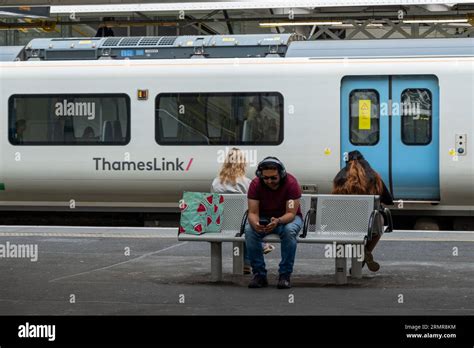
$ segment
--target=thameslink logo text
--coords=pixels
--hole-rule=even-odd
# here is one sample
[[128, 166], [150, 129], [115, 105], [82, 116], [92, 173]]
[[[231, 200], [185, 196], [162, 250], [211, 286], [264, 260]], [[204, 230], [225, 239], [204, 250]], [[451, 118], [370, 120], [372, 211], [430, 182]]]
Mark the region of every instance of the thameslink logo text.
[[133, 161], [108, 161], [104, 158], [98, 157], [92, 159], [95, 161], [95, 170], [98, 171], [187, 171], [190, 169], [193, 159], [192, 157], [185, 166], [185, 162], [177, 158], [173, 161], [166, 160], [166, 158], [159, 159], [155, 158], [151, 161], [141, 161], [137, 162]]

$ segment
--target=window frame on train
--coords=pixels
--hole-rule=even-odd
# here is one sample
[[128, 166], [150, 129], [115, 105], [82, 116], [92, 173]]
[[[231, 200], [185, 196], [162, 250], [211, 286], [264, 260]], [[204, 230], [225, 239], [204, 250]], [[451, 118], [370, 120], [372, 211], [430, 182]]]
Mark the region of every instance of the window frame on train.
[[[432, 142], [433, 134], [433, 100], [433, 94], [429, 88], [406, 88], [401, 92], [400, 97], [401, 105], [405, 104], [403, 103], [403, 97], [406, 92], [410, 90], [422, 90], [428, 93], [430, 97], [430, 112], [429, 116], [428, 131], [428, 138], [423, 142], [416, 142], [416, 130], [414, 133], [415, 140], [412, 142], [407, 141], [408, 135], [407, 136], [409, 126], [407, 127], [408, 123], [406, 122], [407, 118], [409, 119], [411, 115], [407, 115], [404, 113], [406, 109], [403, 107], [400, 108], [401, 124], [401, 140], [404, 145], [409, 146], [423, 146], [428, 145]], [[420, 121], [412, 116], [413, 123], [410, 127], [410, 131], [414, 129], [416, 121]], [[422, 115], [416, 115], [419, 117]]]
[[[380, 114], [381, 110], [380, 93], [376, 89], [370, 88], [358, 88], [350, 91], [349, 96], [349, 140], [352, 145], [361, 146], [373, 146], [377, 145], [380, 141], [380, 120], [381, 116]], [[352, 103], [352, 96], [357, 92], [373, 92], [377, 100], [377, 117], [373, 117], [371, 112], [371, 126], [370, 131], [373, 132], [364, 138], [367, 139], [371, 134], [376, 133], [377, 137], [375, 142], [356, 142], [353, 138], [353, 131], [359, 132], [362, 130], [353, 127], [353, 125], [358, 124], [360, 116], [353, 116]], [[377, 125], [377, 129], [375, 131], [375, 124]], [[372, 131], [372, 127], [374, 127], [374, 131]]]
[[[8, 138], [11, 145], [18, 146], [124, 146], [130, 143], [131, 137], [131, 99], [129, 95], [125, 93], [42, 93], [40, 94], [15, 94], [10, 96], [8, 102]], [[47, 130], [46, 137], [50, 140], [44, 141], [30, 141], [18, 140], [17, 122], [23, 119], [16, 119], [16, 113], [15, 102], [19, 100], [27, 100], [29, 99], [45, 99], [50, 109], [50, 115], [45, 117]], [[66, 102], [66, 107], [69, 100], [73, 103], [77, 102], [71, 100], [81, 100], [77, 103], [87, 103], [88, 98], [95, 102], [99, 101], [99, 123], [97, 137], [92, 125], [83, 124], [84, 127], [82, 136], [76, 136], [75, 125], [83, 122], [94, 120], [98, 116], [94, 114], [94, 118], [89, 119], [90, 115], [60, 115], [65, 121], [59, 120], [58, 108], [63, 109], [58, 104], [61, 99]], [[118, 98], [112, 103], [118, 113], [110, 120], [103, 120], [102, 114], [106, 99], [112, 99]], [[95, 137], [85, 137], [86, 128], [91, 128]], [[59, 141], [55, 141], [51, 138], [57, 137], [58, 130], [63, 139]], [[28, 118], [26, 122], [31, 122], [35, 118]], [[71, 140], [66, 140], [67, 136], [74, 138]], [[115, 121], [118, 121], [118, 128], [115, 123]], [[113, 140], [105, 140], [106, 137]], [[56, 110], [52, 109], [54, 104]], [[115, 140], [116, 135], [119, 139]]]
[[[258, 92], [168, 92], [157, 94], [155, 98], [155, 142], [161, 146], [181, 146], [200, 145], [211, 146], [234, 145], [261, 145], [276, 146], [282, 144], [284, 137], [284, 98], [282, 93], [273, 91], [260, 91]], [[193, 129], [191, 123], [186, 124], [163, 107], [164, 102], [176, 103], [176, 112], [186, 116], [186, 105], [177, 103], [180, 98], [194, 98], [194, 101], [204, 98], [205, 104], [200, 103], [202, 121], [198, 128], [195, 124]], [[270, 140], [264, 138], [260, 140], [246, 140], [242, 139], [251, 132], [251, 125], [247, 122], [249, 111], [257, 112], [268, 120], [268, 125], [275, 121], [274, 129], [278, 132], [277, 136]], [[223, 127], [224, 121], [211, 130], [210, 126], [209, 99], [218, 97], [229, 98], [228, 102], [221, 104], [230, 110], [219, 112], [224, 116], [230, 116], [221, 119], [235, 123], [233, 129]], [[181, 131], [181, 136], [187, 132], [191, 135], [197, 137], [198, 140], [183, 141], [180, 137]], [[170, 130], [172, 125], [175, 136], [165, 136], [165, 132]], [[274, 104], [263, 99], [269, 98], [278, 98]], [[279, 116], [275, 119], [271, 118], [267, 113], [275, 113]], [[168, 129], [162, 126], [165, 121], [164, 117], [168, 118]], [[210, 137], [210, 132], [218, 132], [221, 136]], [[244, 98], [254, 99], [247, 104], [243, 103]], [[223, 139], [223, 130], [227, 131], [228, 139]], [[277, 107], [265, 109], [268, 105], [262, 104], [267, 103]], [[259, 131], [258, 136], [267, 136], [264, 132]], [[254, 111], [249, 108], [257, 103]], [[210, 106], [216, 107], [217, 103]], [[193, 122], [198, 122], [194, 117]], [[259, 120], [255, 125], [263, 121]]]

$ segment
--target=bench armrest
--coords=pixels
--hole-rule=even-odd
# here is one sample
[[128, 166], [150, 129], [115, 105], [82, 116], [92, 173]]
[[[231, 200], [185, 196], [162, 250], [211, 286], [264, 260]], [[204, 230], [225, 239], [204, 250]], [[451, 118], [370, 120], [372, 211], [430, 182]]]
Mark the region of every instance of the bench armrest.
[[386, 217], [387, 225], [387, 229], [384, 231], [387, 233], [393, 232], [393, 221], [392, 217], [391, 212], [388, 208], [384, 208], [382, 212], [384, 219], [384, 221]]
[[[372, 240], [372, 235], [376, 235], [381, 233], [381, 231], [374, 231], [374, 229], [378, 227], [377, 221], [380, 221], [381, 218], [383, 221], [383, 217], [381, 213], [377, 210], [373, 210], [371, 214], [369, 220], [368, 231], [367, 236], [369, 241]], [[382, 230], [383, 228], [383, 222], [382, 223]]]
[[245, 226], [247, 222], [248, 218], [248, 210], [246, 210], [242, 219], [240, 227], [240, 231], [236, 234], [237, 237], [241, 237], [245, 232]]
[[300, 236], [300, 238], [306, 238], [309, 226], [309, 222], [311, 217], [310, 218], [310, 213], [316, 213], [316, 210], [312, 208], [310, 209], [309, 209], [305, 216], [303, 228], [303, 232], [302, 233]]

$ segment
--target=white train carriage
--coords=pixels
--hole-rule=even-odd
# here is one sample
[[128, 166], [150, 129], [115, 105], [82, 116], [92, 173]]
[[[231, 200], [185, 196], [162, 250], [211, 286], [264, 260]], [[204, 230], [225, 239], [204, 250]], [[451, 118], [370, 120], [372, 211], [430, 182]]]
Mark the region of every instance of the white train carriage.
[[[473, 39], [427, 40], [399, 40], [367, 42], [291, 42], [286, 52], [274, 37], [267, 46], [267, 57], [257, 52], [225, 55], [222, 46], [216, 58], [188, 59], [177, 47], [159, 60], [156, 51], [129, 47], [113, 49], [86, 41], [89, 48], [95, 46], [95, 55], [82, 52], [73, 59], [62, 58], [51, 45], [42, 51], [30, 44], [26, 52], [30, 60], [0, 63], [0, 70], [0, 145], [0, 200], [3, 207], [47, 207], [51, 209], [77, 207], [105, 210], [114, 208], [154, 210], [175, 209], [182, 191], [207, 191], [221, 164], [225, 151], [234, 146], [246, 151], [250, 163], [249, 176], [253, 177], [256, 163], [267, 155], [278, 156], [298, 179], [306, 191], [330, 192], [333, 178], [344, 163], [344, 154], [355, 149], [361, 151], [390, 187], [399, 208], [446, 215], [473, 216], [474, 200], [474, 165], [472, 157], [473, 111]], [[210, 41], [205, 45], [191, 44], [193, 56], [207, 57], [205, 52], [218, 45]], [[220, 37], [226, 45], [233, 37]]]

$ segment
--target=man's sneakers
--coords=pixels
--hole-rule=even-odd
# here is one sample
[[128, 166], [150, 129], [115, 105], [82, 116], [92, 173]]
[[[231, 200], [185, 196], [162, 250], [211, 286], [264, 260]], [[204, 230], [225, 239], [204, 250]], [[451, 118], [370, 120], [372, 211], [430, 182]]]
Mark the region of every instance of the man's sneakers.
[[[266, 276], [258, 274], [255, 274], [250, 282], [248, 286], [250, 288], [260, 288], [267, 287], [268, 285], [268, 281]], [[291, 274], [280, 274], [277, 286], [278, 289], [287, 289], [291, 288], [290, 275]]]
[[372, 253], [366, 249], [365, 248], [364, 255], [364, 260], [363, 265], [366, 264], [367, 264], [368, 269], [373, 272], [377, 272], [380, 268], [380, 264], [375, 261], [374, 260]]
[[268, 281], [266, 276], [264, 275], [259, 274], [255, 274], [253, 278], [250, 282], [248, 286], [250, 288], [260, 288], [267, 287], [268, 285]]
[[291, 274], [280, 274], [277, 286], [278, 289], [287, 289], [291, 288], [290, 275]]
[[245, 264], [243, 268], [243, 273], [246, 275], [251, 274], [251, 270], [252, 270], [250, 265], [246, 264]]

